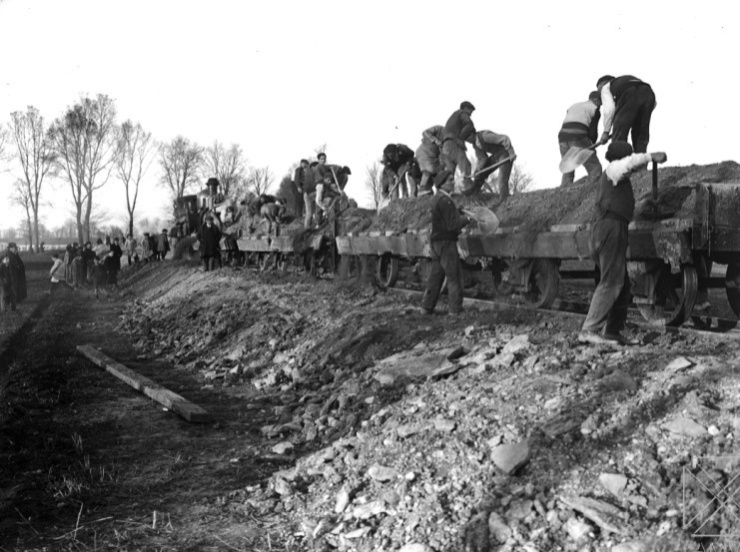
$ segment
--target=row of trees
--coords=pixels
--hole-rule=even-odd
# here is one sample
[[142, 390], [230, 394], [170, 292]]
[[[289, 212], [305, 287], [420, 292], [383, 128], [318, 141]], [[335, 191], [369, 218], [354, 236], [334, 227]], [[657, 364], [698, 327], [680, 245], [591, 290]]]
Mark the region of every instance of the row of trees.
[[141, 125], [130, 120], [117, 123], [115, 101], [106, 95], [100, 94], [94, 97], [83, 96], [60, 117], [48, 124], [35, 107], [30, 106], [24, 111], [13, 112], [6, 128], [0, 128], [0, 155], [6, 161], [16, 161], [17, 175], [13, 183], [13, 202], [25, 209], [27, 233], [37, 248], [42, 240], [39, 213], [49, 180], [66, 182], [73, 200], [78, 241], [83, 242], [90, 238], [95, 194], [113, 178], [120, 183], [124, 191], [128, 216], [128, 232], [132, 233], [141, 184], [156, 159], [161, 170], [159, 182], [171, 192], [174, 199], [182, 197], [187, 191], [205, 178], [214, 176], [218, 178], [226, 195], [232, 198], [243, 197], [249, 191], [259, 194], [267, 191], [273, 183], [273, 176], [268, 168], [248, 168], [243, 150], [236, 144], [227, 147], [216, 140], [210, 147], [204, 147], [181, 136], [164, 143], [157, 142]]

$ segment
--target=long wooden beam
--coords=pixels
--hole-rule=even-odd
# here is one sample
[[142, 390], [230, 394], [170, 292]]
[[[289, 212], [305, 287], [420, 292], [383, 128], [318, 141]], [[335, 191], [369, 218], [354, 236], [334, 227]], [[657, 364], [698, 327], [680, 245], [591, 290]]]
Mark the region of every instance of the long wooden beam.
[[189, 422], [202, 423], [212, 421], [209, 413], [200, 407], [188, 401], [179, 395], [161, 386], [102, 353], [91, 345], [79, 345], [76, 349], [92, 362], [165, 407], [177, 413]]

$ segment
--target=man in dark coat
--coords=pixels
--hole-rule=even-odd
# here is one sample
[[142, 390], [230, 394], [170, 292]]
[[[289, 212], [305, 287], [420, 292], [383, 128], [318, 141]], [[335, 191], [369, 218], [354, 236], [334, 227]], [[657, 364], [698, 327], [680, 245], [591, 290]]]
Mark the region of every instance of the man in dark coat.
[[96, 255], [92, 248], [92, 243], [89, 241], [85, 243], [84, 248], [81, 253], [82, 258], [84, 266], [84, 271], [86, 278], [86, 282], [91, 282], [91, 277], [92, 267], [96, 258]]
[[634, 193], [629, 175], [651, 162], [662, 163], [668, 158], [664, 152], [646, 153], [633, 153], [632, 147], [625, 141], [614, 141], [609, 146], [605, 156], [609, 164], [599, 179], [596, 206], [596, 222], [591, 225], [590, 243], [592, 255], [600, 270], [600, 280], [593, 295], [587, 316], [578, 338], [580, 342], [601, 345], [633, 345], [638, 343], [622, 335], [625, 325], [630, 297], [630, 282], [627, 271], [628, 226], [633, 217], [635, 205]]
[[108, 265], [110, 284], [117, 287], [117, 277], [121, 267], [121, 259], [123, 255], [122, 249], [121, 249], [118, 237], [115, 237], [110, 247], [110, 252], [109, 258], [112, 259]]
[[457, 249], [457, 239], [461, 231], [471, 220], [468, 216], [460, 214], [450, 195], [454, 187], [454, 176], [452, 172], [444, 170], [434, 179], [438, 190], [431, 207], [432, 217], [432, 231], [430, 237], [430, 242], [432, 257], [432, 265], [422, 302], [422, 310], [427, 314], [433, 314], [445, 277], [447, 278], [448, 298], [449, 304], [448, 308], [449, 314], [456, 315], [462, 313], [462, 268]]
[[0, 260], [0, 312], [5, 312], [10, 307], [11, 311], [16, 311], [16, 303], [15, 294], [12, 283], [10, 263], [10, 258], [6, 256]]
[[170, 246], [168, 236], [168, 230], [164, 228], [159, 236], [158, 235], [157, 247], [159, 258], [159, 260], [164, 260], [166, 255], [170, 250]]
[[220, 267], [220, 246], [221, 232], [214, 224], [213, 216], [207, 214], [201, 233], [201, 242], [200, 246], [202, 259], [204, 264], [205, 271], [213, 270], [218, 262]]
[[23, 262], [18, 252], [17, 244], [12, 242], [8, 244], [8, 255], [10, 259], [10, 267], [13, 290], [14, 290], [16, 302], [20, 303], [27, 298], [27, 293], [25, 267]]
[[597, 80], [597, 88], [601, 95], [601, 117], [603, 121], [603, 131], [600, 142], [605, 143], [611, 134], [612, 141], [627, 141], [628, 135], [631, 135], [633, 149], [635, 153], [646, 153], [649, 140], [649, 130], [652, 113], [656, 105], [655, 95], [650, 85], [631, 75], [624, 75], [616, 78], [610, 75], [606, 75]]

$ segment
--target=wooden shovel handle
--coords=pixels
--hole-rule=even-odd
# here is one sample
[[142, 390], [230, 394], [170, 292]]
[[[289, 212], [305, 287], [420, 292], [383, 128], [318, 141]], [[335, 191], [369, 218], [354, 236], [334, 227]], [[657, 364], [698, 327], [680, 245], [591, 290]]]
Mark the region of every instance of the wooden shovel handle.
[[658, 166], [657, 162], [653, 161], [652, 170], [652, 199], [657, 202], [658, 198]]

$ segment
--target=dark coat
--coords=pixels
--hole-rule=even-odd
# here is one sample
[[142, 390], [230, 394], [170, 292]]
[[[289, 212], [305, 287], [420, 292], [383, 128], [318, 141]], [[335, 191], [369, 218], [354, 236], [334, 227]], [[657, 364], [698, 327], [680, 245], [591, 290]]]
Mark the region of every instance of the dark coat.
[[221, 233], [219, 229], [214, 225], [209, 226], [205, 223], [202, 228], [201, 239], [201, 257], [214, 257], [220, 255], [220, 245]]
[[121, 268], [121, 258], [123, 254], [121, 247], [115, 243], [110, 244], [110, 251], [113, 252], [113, 260], [111, 266], [115, 271], [119, 271]]
[[18, 302], [25, 300], [27, 298], [26, 277], [24, 264], [19, 255], [9, 251], [8, 255], [10, 258], [10, 269], [12, 284]]
[[0, 261], [0, 289], [7, 294], [12, 293], [12, 287], [11, 270], [9, 266], [4, 266], [6, 265]]

